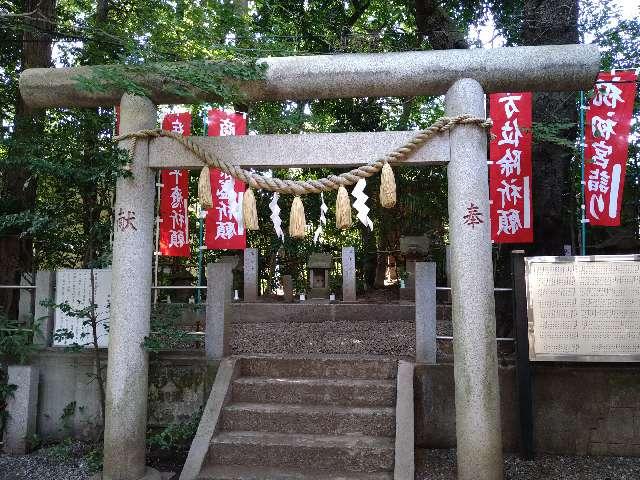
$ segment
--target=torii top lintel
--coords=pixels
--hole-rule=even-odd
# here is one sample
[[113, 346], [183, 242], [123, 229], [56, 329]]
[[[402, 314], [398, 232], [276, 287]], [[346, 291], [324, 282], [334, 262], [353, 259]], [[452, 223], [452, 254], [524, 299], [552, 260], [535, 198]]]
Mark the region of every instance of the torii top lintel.
[[[444, 94], [455, 81], [462, 78], [473, 78], [481, 84], [486, 92], [549, 91], [566, 91], [585, 90], [591, 88], [600, 66], [600, 55], [596, 45], [550, 45], [546, 46], [482, 49], [398, 52], [373, 54], [346, 54], [265, 58], [260, 60], [268, 65], [265, 80], [241, 83], [240, 87], [250, 101], [268, 100], [433, 95]], [[92, 67], [26, 69], [20, 76], [20, 91], [27, 105], [34, 108], [53, 107], [90, 107], [115, 105], [120, 101], [123, 91], [93, 92], [78, 89], [76, 77], [88, 74]], [[155, 104], [178, 103], [190, 103], [194, 98], [187, 100], [169, 92], [164, 79], [150, 77], [138, 80], [151, 91], [150, 98]], [[216, 101], [216, 96], [199, 93], [194, 97], [201, 101]]]

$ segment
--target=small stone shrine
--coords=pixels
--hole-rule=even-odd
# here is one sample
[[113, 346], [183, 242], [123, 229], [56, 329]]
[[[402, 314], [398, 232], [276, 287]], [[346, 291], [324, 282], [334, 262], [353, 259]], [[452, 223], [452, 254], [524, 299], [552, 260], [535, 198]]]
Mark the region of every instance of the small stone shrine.
[[429, 249], [430, 239], [425, 235], [420, 236], [400, 236], [400, 250], [405, 259], [405, 269], [406, 273], [405, 284], [405, 288], [400, 288], [400, 299], [405, 300], [415, 300], [415, 263], [421, 261], [425, 261]]
[[309, 297], [312, 299], [327, 299], [329, 296], [329, 273], [332, 267], [332, 255], [328, 253], [314, 253], [310, 255], [308, 262], [309, 278], [309, 284], [310, 288]]

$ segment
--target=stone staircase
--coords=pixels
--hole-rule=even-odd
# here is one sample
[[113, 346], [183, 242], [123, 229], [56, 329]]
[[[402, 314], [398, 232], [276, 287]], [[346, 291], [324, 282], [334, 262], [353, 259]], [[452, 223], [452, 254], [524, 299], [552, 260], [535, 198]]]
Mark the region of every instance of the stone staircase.
[[224, 403], [220, 405], [216, 429], [211, 431], [210, 440], [197, 479], [218, 480], [247, 480], [270, 479], [274, 480], [321, 479], [327, 480], [394, 479], [396, 419], [396, 390], [397, 360], [389, 358], [354, 358], [318, 357], [294, 358], [290, 357], [244, 357], [237, 359]]

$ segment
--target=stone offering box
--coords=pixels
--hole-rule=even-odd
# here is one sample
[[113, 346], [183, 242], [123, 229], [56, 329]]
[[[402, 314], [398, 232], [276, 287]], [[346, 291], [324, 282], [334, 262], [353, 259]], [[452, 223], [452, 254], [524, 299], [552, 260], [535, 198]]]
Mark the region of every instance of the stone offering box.
[[319, 298], [323, 299], [327, 299], [329, 295], [329, 277], [332, 266], [332, 255], [328, 253], [314, 253], [310, 255], [308, 262], [310, 295], [311, 300]]

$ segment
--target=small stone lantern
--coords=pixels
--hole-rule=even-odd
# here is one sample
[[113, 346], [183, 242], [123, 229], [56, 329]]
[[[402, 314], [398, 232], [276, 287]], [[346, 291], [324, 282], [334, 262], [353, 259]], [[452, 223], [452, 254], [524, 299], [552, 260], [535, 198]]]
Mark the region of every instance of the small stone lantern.
[[407, 275], [405, 288], [400, 288], [400, 298], [403, 300], [415, 300], [415, 263], [419, 261], [425, 261], [429, 250], [430, 240], [428, 236], [424, 235], [420, 236], [400, 236], [400, 250], [405, 258], [405, 268]]
[[329, 273], [332, 267], [332, 258], [331, 254], [325, 253], [314, 253], [309, 256], [308, 265], [309, 274], [310, 296], [311, 299], [328, 299], [330, 291], [329, 282]]

